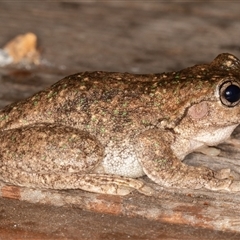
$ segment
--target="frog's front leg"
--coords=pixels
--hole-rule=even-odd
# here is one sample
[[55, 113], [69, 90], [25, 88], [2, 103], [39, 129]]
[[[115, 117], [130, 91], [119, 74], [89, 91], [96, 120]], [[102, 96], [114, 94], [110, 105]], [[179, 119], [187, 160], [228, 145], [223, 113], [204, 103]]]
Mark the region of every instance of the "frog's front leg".
[[144, 192], [146, 188], [142, 181], [130, 178], [112, 175], [108, 175], [103, 172], [99, 173], [95, 172], [102, 160], [104, 155], [104, 149], [100, 142], [93, 136], [84, 131], [62, 125], [50, 124], [36, 124], [20, 128], [5, 130], [0, 133], [0, 180], [10, 184], [27, 187], [38, 188], [61, 189], [80, 189], [93, 192], [108, 194], [125, 195], [136, 189], [141, 192]]
[[212, 190], [240, 191], [240, 181], [234, 181], [231, 179], [219, 179], [216, 177], [217, 175], [214, 171], [205, 167], [195, 167], [186, 165], [179, 160], [174, 154], [171, 148], [171, 145], [174, 141], [174, 135], [169, 131], [153, 130], [149, 130], [138, 136], [136, 144], [136, 151], [140, 162], [146, 175], [156, 183], [163, 186], [179, 188], [186, 188], [197, 189], [204, 188]]

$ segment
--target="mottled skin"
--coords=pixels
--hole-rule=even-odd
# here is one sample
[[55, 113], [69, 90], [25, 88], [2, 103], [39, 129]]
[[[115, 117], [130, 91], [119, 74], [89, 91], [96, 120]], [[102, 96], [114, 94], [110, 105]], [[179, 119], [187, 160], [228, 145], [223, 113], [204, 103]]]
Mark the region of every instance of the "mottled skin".
[[227, 139], [239, 123], [240, 109], [239, 102], [229, 103], [222, 93], [226, 82], [240, 86], [240, 61], [231, 54], [221, 54], [212, 63], [190, 67], [178, 72], [140, 75], [125, 73], [93, 72], [86, 72], [77, 74], [64, 78], [46, 90], [42, 91], [27, 99], [7, 106], [0, 113], [0, 179], [8, 183], [22, 186], [38, 188], [71, 189], [81, 189], [94, 192], [125, 195], [135, 189], [146, 194], [152, 194], [151, 189], [141, 180], [135, 178], [146, 175], [155, 182], [164, 186], [180, 188], [204, 188], [215, 190], [240, 191], [240, 183], [231, 179], [218, 179], [215, 172], [204, 167], [195, 167], [184, 165], [181, 161], [187, 154], [205, 145], [215, 145]]

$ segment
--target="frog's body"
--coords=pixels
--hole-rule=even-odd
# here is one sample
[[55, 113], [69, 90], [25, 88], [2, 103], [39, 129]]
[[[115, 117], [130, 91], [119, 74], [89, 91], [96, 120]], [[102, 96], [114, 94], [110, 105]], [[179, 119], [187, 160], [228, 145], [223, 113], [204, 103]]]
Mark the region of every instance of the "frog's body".
[[[214, 145], [227, 139], [240, 121], [240, 108], [237, 95], [240, 84], [240, 73], [239, 60], [230, 54], [221, 54], [211, 64], [199, 65], [178, 72], [146, 75], [137, 75], [125, 73], [91, 72], [81, 73], [70, 76], [58, 82], [48, 89], [39, 93], [28, 99], [8, 106], [0, 112], [0, 156], [1, 160], [0, 169], [0, 179], [10, 183], [25, 186], [62, 189], [75, 188], [96, 192], [115, 194], [126, 194], [135, 188], [147, 194], [151, 190], [140, 180], [133, 179], [147, 174], [155, 182], [166, 186], [199, 188], [203, 187], [214, 190], [221, 189], [236, 191], [240, 191], [240, 183], [229, 179], [216, 179], [212, 170], [204, 168], [197, 168], [184, 165], [180, 162], [187, 154], [204, 145]], [[225, 99], [225, 89], [230, 85], [234, 85], [234, 97], [229, 101]]]

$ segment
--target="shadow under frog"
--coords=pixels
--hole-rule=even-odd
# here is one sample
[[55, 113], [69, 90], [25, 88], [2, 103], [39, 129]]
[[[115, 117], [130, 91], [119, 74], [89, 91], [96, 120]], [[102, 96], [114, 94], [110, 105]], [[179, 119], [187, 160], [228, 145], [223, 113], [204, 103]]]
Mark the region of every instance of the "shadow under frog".
[[240, 182], [229, 177], [222, 179], [218, 178], [218, 173], [205, 167], [195, 167], [186, 165], [182, 163], [183, 158], [189, 153], [204, 146], [213, 146], [227, 139], [240, 122], [240, 61], [231, 54], [223, 53], [209, 64], [197, 65], [177, 72], [141, 75], [125, 73], [95, 72], [85, 72], [66, 77], [47, 89], [38, 93], [27, 99], [7, 106], [0, 113], [0, 179], [7, 183], [26, 187], [60, 189], [80, 189], [92, 192], [111, 194], [124, 195], [135, 189], [147, 195], [152, 195], [152, 190], [139, 177], [146, 175], [157, 184], [167, 187], [196, 189], [203, 188], [213, 190], [240, 191]]

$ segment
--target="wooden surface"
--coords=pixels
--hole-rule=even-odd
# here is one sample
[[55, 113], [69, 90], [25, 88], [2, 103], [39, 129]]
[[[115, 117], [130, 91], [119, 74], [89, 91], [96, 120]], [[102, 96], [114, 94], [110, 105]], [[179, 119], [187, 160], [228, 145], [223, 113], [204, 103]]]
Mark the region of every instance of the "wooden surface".
[[172, 189], [165, 189], [160, 187], [155, 184], [150, 184], [157, 192], [154, 196], [148, 197], [135, 192], [124, 197], [118, 196], [98, 194], [94, 194], [78, 190], [69, 190], [63, 191], [22, 188], [14, 186], [8, 186], [1, 182], [1, 196], [7, 198], [20, 200], [38, 204], [48, 204], [54, 206], [60, 206], [64, 207], [71, 206], [75, 208], [83, 209], [95, 212], [120, 216], [125, 216], [137, 218], [141, 217], [149, 220], [164, 223], [185, 225], [195, 227], [199, 227], [214, 230], [225, 231], [240, 232], [240, 207], [239, 203], [240, 199], [240, 194], [230, 194], [215, 192], [204, 191], [202, 190], [194, 191], [187, 189], [180, 190]]
[[[26, 97], [58, 80], [66, 75], [81, 71], [92, 70], [125, 71], [137, 73], [159, 72], [175, 70], [203, 62], [209, 62], [221, 52], [230, 52], [240, 58], [239, 47], [240, 32], [239, 3], [231, 2], [172, 3], [120, 1], [105, 2], [97, 1], [93, 3], [47, 1], [45, 2], [0, 2], [0, 47], [18, 34], [33, 31], [38, 37], [42, 61], [39, 66], [28, 68], [21, 66], [0, 67], [0, 107]], [[125, 197], [117, 197], [87, 193], [82, 191], [51, 191], [22, 188], [1, 184], [0, 215], [0, 239], [166, 239], [240, 239], [240, 194], [199, 191], [164, 189], [150, 182], [158, 193], [152, 197], [146, 197], [135, 192]], [[191, 155], [188, 164], [199, 163], [217, 167], [221, 166], [239, 169], [239, 147], [225, 144], [221, 146], [222, 151], [218, 158], [210, 159], [199, 154]], [[227, 164], [225, 159], [231, 159]], [[211, 161], [218, 161], [217, 165]]]

